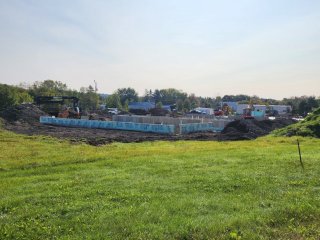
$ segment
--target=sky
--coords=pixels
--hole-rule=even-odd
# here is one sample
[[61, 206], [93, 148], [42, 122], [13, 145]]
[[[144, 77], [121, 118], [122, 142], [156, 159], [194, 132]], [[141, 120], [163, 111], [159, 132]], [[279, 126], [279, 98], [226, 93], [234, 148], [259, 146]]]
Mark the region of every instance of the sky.
[[0, 0], [0, 83], [16, 85], [23, 82], [30, 83], [51, 79], [63, 82], [73, 89], [94, 85], [95, 79], [100, 93], [113, 93], [117, 88], [132, 87], [142, 95], [146, 89], [174, 88], [203, 97], [213, 97], [234, 94], [257, 95], [261, 97], [280, 99], [286, 97], [308, 95], [320, 96], [320, 0], [314, 0], [157, 0], [75, 0], [71, 1], [59, 0]]

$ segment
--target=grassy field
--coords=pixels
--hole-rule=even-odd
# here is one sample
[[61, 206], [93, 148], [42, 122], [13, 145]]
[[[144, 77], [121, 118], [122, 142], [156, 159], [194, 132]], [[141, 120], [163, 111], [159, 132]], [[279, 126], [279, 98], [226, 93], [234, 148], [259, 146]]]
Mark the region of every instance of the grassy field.
[[154, 142], [123, 144], [119, 143], [98, 147], [81, 144], [77, 145], [46, 137], [33, 137], [18, 135], [0, 129], [0, 239], [243, 239], [320, 239], [320, 139], [300, 138], [305, 171], [301, 170], [295, 138], [266, 137], [252, 141], [230, 142]]

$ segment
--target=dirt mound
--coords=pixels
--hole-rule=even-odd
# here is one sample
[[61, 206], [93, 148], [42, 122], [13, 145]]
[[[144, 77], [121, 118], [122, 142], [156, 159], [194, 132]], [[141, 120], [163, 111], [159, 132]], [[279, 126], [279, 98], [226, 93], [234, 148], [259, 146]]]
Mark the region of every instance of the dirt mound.
[[170, 113], [169, 112], [169, 111], [165, 109], [159, 108], [152, 108], [154, 109], [150, 109], [149, 111], [152, 116], [165, 116]]
[[146, 110], [142, 109], [130, 109], [130, 111], [128, 111], [132, 114], [137, 115], [147, 115], [148, 113]]
[[285, 128], [277, 130], [273, 132], [273, 135], [278, 136], [294, 136], [313, 137], [320, 138], [320, 107], [313, 112], [308, 114], [306, 118], [303, 120]]
[[39, 117], [42, 116], [47, 115], [46, 113], [42, 111], [36, 106], [32, 104], [22, 104], [17, 106], [8, 108], [0, 112], [0, 117], [4, 119], [7, 122], [11, 124], [14, 123], [25, 123], [34, 125], [35, 124], [39, 123]]
[[227, 124], [225, 128], [221, 133], [219, 137], [220, 140], [247, 140], [252, 139], [269, 134], [273, 130], [287, 126], [296, 122], [290, 119], [263, 120], [259, 121], [254, 119], [239, 119], [241, 120], [236, 120]]

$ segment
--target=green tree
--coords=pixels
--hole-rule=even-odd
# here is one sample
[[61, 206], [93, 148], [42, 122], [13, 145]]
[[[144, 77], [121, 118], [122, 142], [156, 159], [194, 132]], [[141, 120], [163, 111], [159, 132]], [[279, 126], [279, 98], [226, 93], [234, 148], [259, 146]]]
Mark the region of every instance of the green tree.
[[306, 115], [307, 111], [306, 112], [307, 106], [307, 101], [306, 100], [302, 100], [299, 104], [299, 109], [298, 107], [299, 111], [299, 114], [302, 115]]
[[151, 89], [149, 90], [145, 89], [145, 91], [144, 95], [142, 99], [142, 101], [149, 102], [153, 102], [154, 100], [153, 93]]
[[29, 89], [29, 93], [33, 96], [60, 96], [65, 95], [65, 94], [68, 90], [68, 89], [67, 85], [59, 81], [50, 80], [46, 80], [44, 81], [36, 81]]
[[210, 108], [214, 108], [214, 100], [211, 98], [205, 97], [207, 98], [198, 97], [199, 101], [200, 101], [200, 105], [201, 107]]
[[308, 97], [307, 100], [307, 107], [306, 111], [309, 112], [314, 111], [312, 110], [319, 107], [319, 105], [315, 97], [311, 96], [313, 97]]
[[177, 111], [182, 112], [184, 108], [184, 104], [183, 100], [179, 99], [178, 98], [176, 105]]
[[6, 85], [7, 84], [0, 84], [0, 109], [2, 109], [26, 102], [32, 102], [33, 100], [26, 90], [18, 87]]
[[319, 98], [317, 99], [313, 96], [300, 96], [302, 97], [298, 97], [284, 98], [281, 102], [280, 100], [280, 104], [288, 105], [292, 106], [292, 114], [298, 114], [303, 115], [307, 113], [312, 111], [313, 109], [318, 107], [319, 105]]
[[122, 107], [121, 109], [124, 111], [129, 111], [129, 102], [128, 98], [125, 102], [125, 103]]
[[79, 104], [82, 110], [95, 110], [98, 108], [99, 102], [99, 95], [95, 92], [93, 87], [90, 84], [89, 87], [85, 88], [86, 87], [81, 87], [79, 95], [78, 95], [80, 103]]
[[109, 108], [115, 108], [122, 109], [122, 107], [119, 95], [117, 93], [113, 93], [115, 94], [109, 95], [106, 99], [106, 107]]
[[157, 101], [161, 101], [161, 102], [166, 105], [169, 104], [176, 104], [177, 100], [179, 99], [183, 100], [187, 98], [187, 94], [179, 90], [172, 88], [168, 88], [170, 89], [164, 89], [160, 90], [160, 99]]
[[156, 89], [153, 93], [153, 98], [155, 102], [156, 103], [162, 100], [162, 95], [160, 91], [161, 90]]
[[223, 96], [222, 101], [225, 102], [237, 102], [244, 101], [248, 102], [250, 100], [250, 96], [242, 94], [238, 94], [240, 95], [227, 95]]
[[189, 99], [187, 98], [186, 98], [183, 103], [183, 108], [184, 112], [187, 112], [191, 110], [191, 103]]
[[128, 103], [133, 102], [139, 101], [138, 100], [138, 95], [136, 91], [132, 88], [128, 87], [130, 88], [121, 88], [116, 91], [120, 98], [121, 105], [125, 105], [125, 104], [128, 99]]
[[196, 94], [190, 94], [188, 98], [190, 102], [190, 108], [192, 109], [196, 108], [200, 106], [200, 102], [199, 99], [194, 95]]
[[162, 102], [158, 101], [160, 102], [157, 102], [156, 107], [157, 108], [162, 108], [163, 106]]

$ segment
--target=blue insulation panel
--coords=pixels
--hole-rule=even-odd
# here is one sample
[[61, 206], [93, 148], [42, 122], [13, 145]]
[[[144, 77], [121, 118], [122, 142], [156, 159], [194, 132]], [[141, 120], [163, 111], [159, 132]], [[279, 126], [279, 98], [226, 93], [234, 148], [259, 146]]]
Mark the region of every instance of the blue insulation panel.
[[215, 126], [211, 123], [192, 123], [190, 124], [180, 124], [180, 133], [183, 134], [191, 133], [196, 132], [210, 131], [215, 132], [220, 132], [224, 129], [222, 128], [221, 128], [213, 127]]
[[151, 132], [165, 134], [174, 134], [175, 130], [175, 125], [153, 124], [136, 123], [130, 122], [105, 121], [94, 120], [72, 119], [57, 118], [45, 117], [40, 117], [40, 123], [71, 127], [95, 128], [108, 129], [125, 130], [134, 131], [147, 132]]

